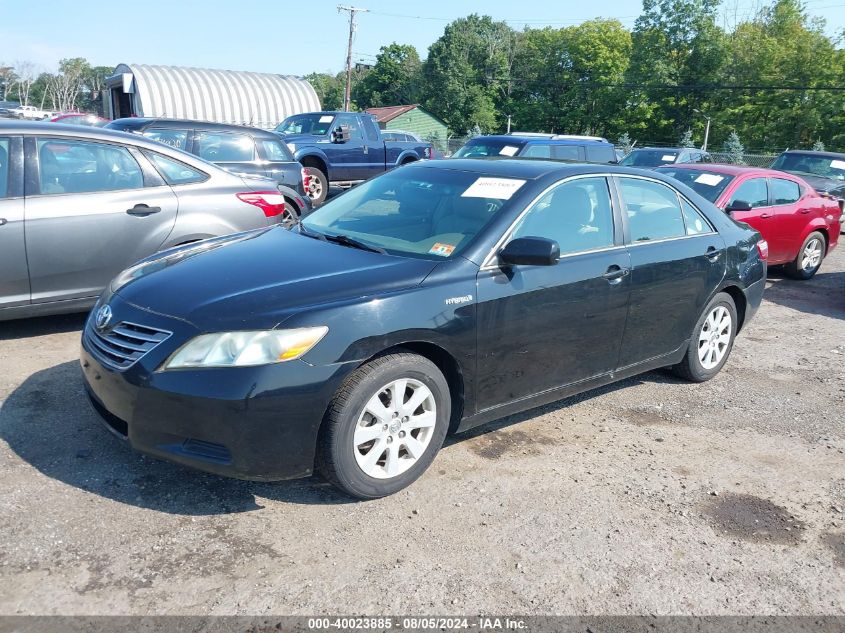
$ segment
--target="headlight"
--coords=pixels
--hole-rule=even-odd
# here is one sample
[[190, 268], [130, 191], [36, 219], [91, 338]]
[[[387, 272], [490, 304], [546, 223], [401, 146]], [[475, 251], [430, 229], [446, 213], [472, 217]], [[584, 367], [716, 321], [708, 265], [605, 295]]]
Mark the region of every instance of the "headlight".
[[315, 346], [328, 333], [328, 328], [324, 326], [282, 330], [226, 332], [200, 335], [190, 340], [172, 355], [163, 366], [163, 370], [193, 367], [220, 367], [253, 366], [283, 362], [299, 358]]

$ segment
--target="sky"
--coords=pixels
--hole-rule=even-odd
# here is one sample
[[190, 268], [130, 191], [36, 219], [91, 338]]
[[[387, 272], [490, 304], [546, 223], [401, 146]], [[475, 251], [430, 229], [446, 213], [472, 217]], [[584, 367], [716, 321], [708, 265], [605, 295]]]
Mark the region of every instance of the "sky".
[[[0, 0], [0, 66], [30, 60], [41, 70], [54, 70], [59, 58], [84, 57], [94, 65], [115, 66], [120, 63], [161, 64], [302, 75], [312, 72], [339, 72], [345, 65], [349, 14], [337, 12], [337, 0], [145, 0], [141, 3], [123, 3], [131, 9], [120, 10], [114, 0], [48, 0], [45, 4], [27, 0]], [[371, 11], [359, 14], [353, 49], [355, 62], [373, 63], [380, 47], [395, 42], [415, 45], [423, 59], [448, 22], [471, 13], [489, 14], [498, 20], [507, 20], [514, 28], [573, 25], [592, 18], [617, 18], [630, 29], [641, 9], [641, 0], [603, 0], [597, 3], [569, 0], [428, 0], [420, 3], [396, 0], [355, 0], [355, 5]], [[845, 27], [845, 0], [806, 0], [809, 14], [826, 18], [828, 34], [841, 33]], [[723, 0], [722, 19], [727, 27], [751, 15], [762, 4], [761, 0]]]

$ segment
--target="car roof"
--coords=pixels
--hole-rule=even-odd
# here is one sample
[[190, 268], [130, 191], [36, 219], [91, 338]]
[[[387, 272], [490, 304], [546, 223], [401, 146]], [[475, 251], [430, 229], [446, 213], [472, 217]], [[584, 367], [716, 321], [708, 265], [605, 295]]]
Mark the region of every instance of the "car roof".
[[657, 169], [683, 169], [697, 171], [703, 171], [736, 176], [748, 174], [752, 174], [772, 176], [782, 176], [785, 172], [766, 168], [753, 167], [736, 165], [712, 163], [696, 163], [694, 164], [678, 164], [658, 167]]
[[496, 157], [484, 158], [451, 158], [442, 160], [414, 162], [410, 167], [422, 169], [427, 168], [461, 171], [478, 174], [484, 176], [533, 180], [550, 175], [558, 177], [590, 173], [603, 174], [610, 173], [619, 174], [642, 175], [654, 178], [654, 171], [635, 168], [622, 167], [611, 164], [600, 164], [581, 162], [568, 162], [539, 159]]
[[797, 154], [827, 158], [845, 160], [845, 153], [828, 152], [824, 151], [802, 150], [786, 150], [781, 154]]
[[577, 138], [556, 138], [552, 136], [527, 136], [510, 134], [504, 135], [485, 135], [472, 138], [469, 142], [480, 140], [490, 140], [514, 143], [515, 142], [524, 142], [529, 143], [534, 142], [547, 144], [570, 145], [595, 144], [609, 145], [609, 142], [595, 139]]
[[165, 128], [175, 128], [187, 126], [198, 129], [220, 131], [245, 132], [252, 134], [254, 136], [260, 136], [277, 140], [279, 137], [271, 131], [253, 127], [232, 124], [186, 119], [154, 118], [140, 117], [132, 117], [130, 118], [115, 119], [115, 122], [119, 122], [122, 125], [136, 129], [144, 128], [153, 125]]

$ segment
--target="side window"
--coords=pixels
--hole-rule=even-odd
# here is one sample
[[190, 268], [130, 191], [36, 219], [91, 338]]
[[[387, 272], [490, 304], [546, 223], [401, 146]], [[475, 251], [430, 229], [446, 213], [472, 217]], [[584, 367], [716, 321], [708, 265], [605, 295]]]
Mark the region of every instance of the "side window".
[[372, 141], [376, 141], [379, 139], [379, 135], [378, 130], [374, 121], [370, 117], [363, 117], [364, 125], [366, 133], [368, 139]]
[[683, 198], [681, 203], [685, 226], [687, 235], [698, 235], [713, 232], [713, 229], [706, 218], [694, 207]]
[[750, 204], [752, 208], [756, 208], [769, 206], [769, 199], [767, 182], [765, 178], [753, 178], [742, 183], [732, 195], [728, 202], [728, 206], [735, 201], [743, 201]]
[[249, 162], [255, 160], [255, 144], [253, 139], [250, 135], [234, 133], [197, 132], [195, 140], [193, 153], [201, 158], [210, 162]]
[[611, 163], [616, 162], [615, 152], [611, 146], [600, 144], [585, 146], [586, 154], [586, 159], [588, 162], [599, 163]]
[[9, 165], [10, 149], [10, 142], [8, 138], [0, 138], [0, 198], [4, 198], [8, 196], [10, 167]]
[[554, 145], [554, 158], [561, 160], [567, 160], [578, 161], [583, 159], [581, 147], [576, 145], [562, 145]]
[[342, 125], [347, 125], [349, 128], [349, 135], [350, 139], [363, 139], [362, 131], [359, 126], [357, 116], [342, 115], [336, 118], [333, 130]]
[[47, 194], [101, 192], [108, 191], [142, 188], [144, 183], [142, 170], [132, 155], [125, 147], [70, 139], [37, 139], [39, 165], [40, 193]]
[[150, 128], [141, 133], [146, 137], [150, 139], [180, 150], [185, 150], [187, 145], [187, 138], [188, 134], [187, 130], [168, 129], [158, 128]]
[[521, 155], [522, 157], [537, 158], [551, 158], [551, 146], [547, 144], [535, 143], [537, 144], [527, 144]]
[[798, 201], [801, 197], [801, 193], [799, 184], [793, 181], [787, 180], [780, 178], [772, 178], [771, 182], [773, 205], [791, 204]]
[[293, 162], [295, 159], [286, 146], [281, 141], [273, 140], [259, 140], [267, 160], [277, 162]]
[[606, 178], [600, 177], [579, 179], [564, 183], [548, 192], [525, 215], [513, 233], [512, 238], [531, 236], [548, 238], [558, 242], [562, 254], [591, 250], [614, 245], [613, 217], [611, 202]]
[[151, 161], [167, 183], [171, 185], [189, 184], [206, 180], [208, 176], [204, 173], [189, 166], [181, 162], [154, 152], [143, 150], [144, 153]]
[[675, 191], [665, 185], [651, 181], [631, 178], [620, 178], [621, 193], [627, 208], [632, 242], [650, 241], [684, 236], [686, 232], [678, 197]]

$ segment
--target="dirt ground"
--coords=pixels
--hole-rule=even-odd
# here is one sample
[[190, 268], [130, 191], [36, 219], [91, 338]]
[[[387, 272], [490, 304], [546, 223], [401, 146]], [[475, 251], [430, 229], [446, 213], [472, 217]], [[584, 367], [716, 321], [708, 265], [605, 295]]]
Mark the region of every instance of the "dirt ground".
[[845, 605], [845, 248], [839, 247], [811, 282], [794, 282], [772, 270], [763, 308], [740, 336], [724, 372], [706, 385], [689, 385], [658, 371], [487, 426], [449, 441], [427, 473], [407, 491], [376, 502], [353, 502], [317, 479], [273, 484], [235, 481], [202, 474], [134, 454], [105, 432], [84, 399], [76, 356], [82, 315], [0, 324], [0, 614], [481, 614], [844, 614]]

